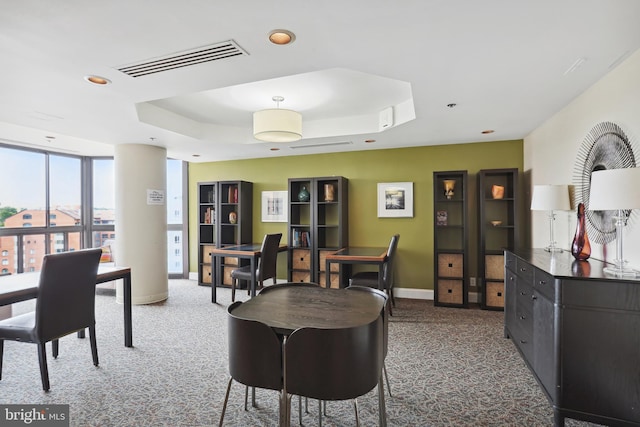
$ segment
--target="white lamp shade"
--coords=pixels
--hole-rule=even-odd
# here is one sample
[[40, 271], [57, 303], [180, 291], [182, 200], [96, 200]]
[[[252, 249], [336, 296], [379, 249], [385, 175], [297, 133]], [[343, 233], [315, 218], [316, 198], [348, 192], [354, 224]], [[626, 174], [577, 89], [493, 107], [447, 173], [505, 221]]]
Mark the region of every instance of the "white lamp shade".
[[531, 206], [531, 210], [543, 210], [547, 211], [560, 210], [570, 210], [570, 206], [568, 185], [534, 185]]
[[621, 169], [614, 169], [595, 171], [591, 173], [591, 183], [588, 209], [597, 211], [622, 209], [623, 210], [640, 208], [640, 168], [623, 168]]
[[284, 109], [267, 109], [258, 111], [253, 114], [253, 127], [254, 137], [259, 140], [267, 142], [290, 142], [299, 140], [302, 136], [302, 118], [301, 114], [295, 111]]

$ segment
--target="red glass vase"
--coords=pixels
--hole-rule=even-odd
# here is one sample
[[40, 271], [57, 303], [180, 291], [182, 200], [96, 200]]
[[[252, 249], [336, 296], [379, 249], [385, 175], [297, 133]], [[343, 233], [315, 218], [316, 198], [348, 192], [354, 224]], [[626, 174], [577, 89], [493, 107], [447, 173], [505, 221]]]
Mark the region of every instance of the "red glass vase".
[[588, 238], [586, 228], [585, 209], [583, 203], [579, 203], [577, 211], [577, 226], [571, 249], [572, 256], [578, 260], [586, 260], [590, 257], [591, 251], [590, 243]]

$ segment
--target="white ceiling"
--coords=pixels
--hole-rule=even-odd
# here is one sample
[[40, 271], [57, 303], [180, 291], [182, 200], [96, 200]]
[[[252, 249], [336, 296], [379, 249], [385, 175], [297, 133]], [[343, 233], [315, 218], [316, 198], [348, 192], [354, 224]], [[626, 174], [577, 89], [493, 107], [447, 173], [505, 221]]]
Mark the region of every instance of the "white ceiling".
[[[640, 47], [640, 0], [329, 0], [312, 2], [301, 0], [248, 0], [235, 2], [210, 0], [111, 0], [101, 3], [78, 0], [23, 0], [3, 3], [0, 13], [0, 142], [86, 155], [112, 155], [114, 145], [136, 143], [166, 146], [168, 156], [189, 161], [206, 161], [501, 140], [522, 139]], [[233, 39], [248, 54], [136, 78], [116, 70], [123, 66]], [[280, 106], [302, 112], [304, 139], [292, 144], [260, 143], [251, 138], [252, 111], [275, 106], [271, 96], [285, 96]], [[289, 46], [276, 46], [267, 41], [268, 32], [279, 27], [295, 32], [297, 40]], [[379, 111], [394, 105], [394, 127], [379, 133], [375, 127]], [[109, 86], [94, 86], [82, 78], [93, 73], [112, 80]], [[572, 72], [566, 72], [581, 58], [585, 61]], [[351, 142], [346, 145], [317, 146], [335, 142]], [[495, 129], [494, 134], [482, 135], [484, 129]], [[317, 147], [291, 149], [290, 145]]]

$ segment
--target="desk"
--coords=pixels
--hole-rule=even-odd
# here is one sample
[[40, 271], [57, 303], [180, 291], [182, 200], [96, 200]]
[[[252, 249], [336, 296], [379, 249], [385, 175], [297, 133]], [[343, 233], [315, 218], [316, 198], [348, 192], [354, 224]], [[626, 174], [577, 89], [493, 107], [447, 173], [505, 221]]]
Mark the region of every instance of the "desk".
[[326, 256], [326, 286], [330, 288], [330, 263], [334, 262], [340, 264], [371, 264], [378, 265], [378, 289], [384, 291], [383, 272], [383, 268], [384, 264], [387, 260], [387, 252], [388, 248], [384, 247], [346, 247]]
[[[39, 280], [39, 272], [4, 276], [0, 278], [0, 305], [6, 305], [36, 298], [37, 296]], [[124, 299], [123, 303], [124, 309], [124, 325], [125, 347], [133, 347], [132, 340], [132, 320], [131, 297], [131, 269], [128, 267], [99, 266], [96, 280], [96, 284], [103, 283], [119, 279], [123, 279], [123, 283]]]
[[[255, 274], [258, 261], [261, 255], [262, 243], [248, 243], [250, 244], [245, 244], [230, 246], [219, 248], [214, 248], [211, 252], [213, 259], [213, 263], [212, 298], [212, 303], [217, 303], [217, 275], [220, 270], [217, 264], [220, 258], [229, 257], [236, 257], [240, 259], [249, 259], [252, 276], [250, 287], [251, 297], [255, 297], [257, 283]], [[287, 250], [287, 245], [280, 245], [278, 251], [279, 253]]]
[[[372, 293], [341, 289], [330, 289], [312, 286], [293, 285], [282, 286], [262, 292], [258, 296], [247, 301], [238, 306], [233, 312], [234, 316], [245, 319], [259, 321], [271, 327], [279, 334], [287, 336], [297, 329], [304, 327], [327, 328], [346, 328], [364, 325], [376, 320], [384, 307], [384, 300]], [[378, 390], [380, 408], [384, 412], [384, 392], [381, 375]], [[381, 416], [381, 425], [385, 424]]]

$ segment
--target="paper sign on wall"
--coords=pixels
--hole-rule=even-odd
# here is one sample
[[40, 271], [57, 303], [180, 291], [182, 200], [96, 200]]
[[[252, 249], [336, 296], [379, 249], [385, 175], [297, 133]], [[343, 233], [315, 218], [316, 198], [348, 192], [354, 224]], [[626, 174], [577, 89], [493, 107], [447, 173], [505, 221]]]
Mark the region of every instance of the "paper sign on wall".
[[150, 205], [164, 205], [165, 201], [165, 194], [163, 190], [157, 190], [147, 189], [147, 204]]

